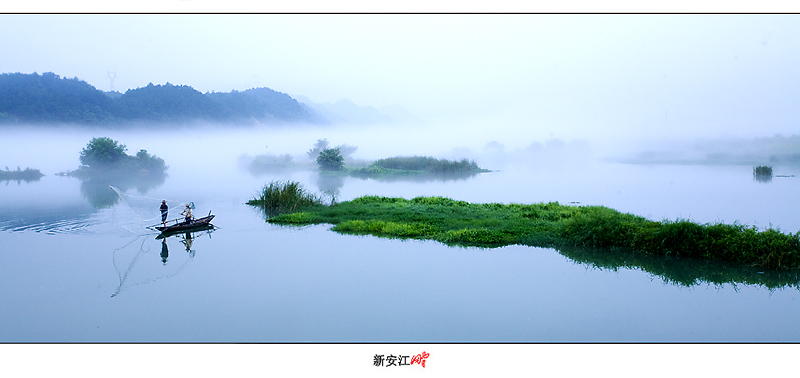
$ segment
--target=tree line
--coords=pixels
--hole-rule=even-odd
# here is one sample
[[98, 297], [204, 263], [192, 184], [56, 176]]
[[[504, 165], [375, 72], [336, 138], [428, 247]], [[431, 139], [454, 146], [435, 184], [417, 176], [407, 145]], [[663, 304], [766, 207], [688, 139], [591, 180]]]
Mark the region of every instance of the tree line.
[[115, 92], [104, 92], [77, 78], [63, 78], [51, 72], [40, 74], [5, 73], [0, 75], [0, 124], [32, 124], [65, 123], [96, 125], [131, 123], [187, 123], [201, 121], [234, 123], [281, 122], [327, 123], [325, 119], [289, 95], [266, 88], [257, 88], [241, 91], [207, 93], [203, 94], [190, 86], [173, 84], [155, 85], [151, 83], [144, 87], [129, 90], [122, 94]]

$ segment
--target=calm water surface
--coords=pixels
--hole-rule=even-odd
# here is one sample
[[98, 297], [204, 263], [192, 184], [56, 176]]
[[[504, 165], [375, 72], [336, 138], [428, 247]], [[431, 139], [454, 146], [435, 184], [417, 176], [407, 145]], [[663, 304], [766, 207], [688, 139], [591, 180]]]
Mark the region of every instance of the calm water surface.
[[[716, 284], [700, 281], [687, 287], [639, 268], [603, 268], [591, 263], [579, 263], [556, 250], [518, 246], [490, 249], [448, 247], [435, 242], [395, 240], [337, 234], [324, 225], [297, 228], [266, 224], [260, 212], [243, 204], [264, 184], [274, 179], [299, 181], [314, 192], [335, 188], [341, 201], [368, 194], [407, 197], [435, 195], [473, 202], [531, 203], [553, 201], [605, 206], [655, 219], [687, 218], [699, 222], [737, 222], [793, 232], [800, 230], [797, 178], [775, 178], [769, 183], [755, 182], [748, 166], [635, 166], [592, 161], [559, 166], [530, 164], [507, 165], [497, 171], [458, 181], [388, 182], [347, 178], [332, 182], [313, 172], [276, 173], [257, 176], [237, 166], [237, 152], [181, 162], [181, 152], [147, 149], [168, 160], [169, 178], [149, 185], [120, 184], [121, 196], [102, 185], [92, 187], [74, 178], [54, 176], [55, 171], [76, 168], [80, 145], [52, 158], [62, 162], [36, 182], [0, 182], [0, 318], [1, 342], [298, 342], [457, 342], [646, 341], [800, 341], [800, 290], [795, 286], [769, 288], [755, 283]], [[213, 210], [217, 230], [160, 239], [145, 226], [156, 224], [160, 199], [168, 199], [174, 218], [183, 202], [194, 201], [197, 216]], [[800, 176], [796, 167], [776, 167], [776, 174]]]

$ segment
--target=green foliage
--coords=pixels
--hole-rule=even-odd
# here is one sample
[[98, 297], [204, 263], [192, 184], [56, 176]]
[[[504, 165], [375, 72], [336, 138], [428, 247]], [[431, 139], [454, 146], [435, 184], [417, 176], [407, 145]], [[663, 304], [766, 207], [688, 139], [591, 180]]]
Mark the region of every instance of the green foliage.
[[454, 244], [489, 247], [492, 246], [500, 246], [516, 244], [516, 236], [509, 232], [502, 230], [483, 228], [466, 228], [455, 230], [448, 230], [435, 239], [447, 244]]
[[306, 212], [297, 212], [293, 213], [289, 213], [285, 214], [277, 215], [283, 223], [303, 225], [304, 224], [310, 224], [314, 222], [316, 218], [313, 214]]
[[[313, 161], [318, 161], [318, 158], [321, 152], [329, 148], [329, 143], [326, 138], [318, 139], [315, 144], [307, 153], [308, 157]], [[339, 150], [339, 155], [345, 158], [351, 155], [357, 150], [357, 146], [353, 146], [344, 144], [334, 147]]]
[[82, 149], [79, 159], [84, 169], [95, 172], [104, 171], [123, 171], [121, 172], [142, 171], [154, 174], [164, 174], [166, 167], [164, 160], [154, 155], [149, 155], [145, 149], [139, 150], [135, 156], [130, 156], [125, 153], [128, 147], [108, 137], [96, 137], [89, 142], [86, 147]]
[[307, 153], [307, 154], [311, 160], [316, 162], [319, 156], [322, 151], [328, 148], [329, 143], [326, 138], [318, 139], [315, 144]]
[[[300, 183], [292, 181], [283, 182], [279, 181], [273, 181], [263, 187], [258, 197], [247, 202], [247, 204], [262, 209], [266, 214], [271, 216], [288, 212], [295, 212], [301, 209], [321, 205], [322, 201], [319, 197], [308, 192], [304, 189]], [[282, 218], [287, 220], [293, 219], [287, 223], [303, 223], [298, 220], [307, 218]]]
[[92, 168], [96, 168], [103, 169], [113, 167], [122, 162], [127, 155], [125, 153], [127, 147], [107, 137], [96, 137], [91, 140], [81, 152], [79, 159], [82, 165]]
[[136, 161], [135, 165], [140, 169], [145, 170], [149, 172], [163, 172], [166, 168], [165, 161], [157, 156], [148, 154], [145, 149], [140, 149], [136, 155]]
[[388, 171], [376, 166], [370, 166], [366, 167], [347, 170], [349, 174], [358, 177], [371, 177], [383, 175], [389, 172]]
[[403, 238], [422, 238], [429, 237], [437, 233], [437, 229], [429, 225], [418, 222], [396, 222], [377, 220], [363, 220], [357, 219], [343, 222], [333, 227], [333, 230], [344, 233], [367, 234], [376, 234], [384, 236]]
[[330, 149], [324, 149], [320, 151], [319, 156], [315, 159], [320, 168], [325, 171], [339, 171], [343, 169], [344, 164], [344, 160], [340, 153], [339, 148], [334, 148]]
[[411, 200], [412, 203], [433, 206], [431, 205], [448, 206], [457, 206], [461, 207], [469, 205], [469, 203], [464, 201], [456, 201], [449, 198], [441, 197], [417, 197]]

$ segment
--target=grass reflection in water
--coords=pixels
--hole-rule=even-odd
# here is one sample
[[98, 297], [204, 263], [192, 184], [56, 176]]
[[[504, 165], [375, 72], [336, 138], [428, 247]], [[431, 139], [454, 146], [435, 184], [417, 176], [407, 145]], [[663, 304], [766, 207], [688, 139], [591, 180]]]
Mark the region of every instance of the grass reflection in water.
[[[433, 240], [454, 246], [497, 247], [515, 244], [558, 249], [564, 255], [578, 262], [611, 269], [636, 267], [660, 276], [669, 282], [690, 286], [702, 282], [717, 284], [740, 283], [763, 285], [767, 287], [798, 286], [797, 273], [800, 269], [800, 234], [787, 234], [775, 229], [762, 230], [739, 224], [697, 224], [687, 220], [655, 221], [600, 206], [565, 206], [556, 202], [533, 204], [476, 204], [439, 197], [419, 197], [411, 199], [365, 196], [333, 205], [323, 205], [318, 202], [276, 213], [263, 206], [263, 199], [251, 201], [250, 205], [263, 208], [268, 215], [267, 222], [279, 224], [334, 224], [333, 230], [341, 233], [368, 234], [382, 237]], [[293, 190], [298, 197], [307, 196], [298, 184], [282, 186]]]

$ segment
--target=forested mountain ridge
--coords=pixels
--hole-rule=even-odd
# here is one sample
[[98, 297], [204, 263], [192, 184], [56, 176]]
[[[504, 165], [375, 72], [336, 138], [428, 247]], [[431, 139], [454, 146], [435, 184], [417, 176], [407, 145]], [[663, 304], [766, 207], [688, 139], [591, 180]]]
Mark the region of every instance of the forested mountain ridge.
[[268, 88], [257, 88], [239, 92], [222, 93], [218, 92], [204, 94], [189, 86], [169, 84], [155, 85], [151, 83], [144, 87], [129, 90], [122, 94], [115, 92], [106, 93], [77, 78], [63, 78], [50, 72], [41, 74], [0, 73], [0, 124], [44, 124], [63, 123], [93, 125], [104, 125], [134, 123], [179, 123], [206, 122], [237, 123], [285, 122], [328, 123], [324, 118], [288, 95]]

